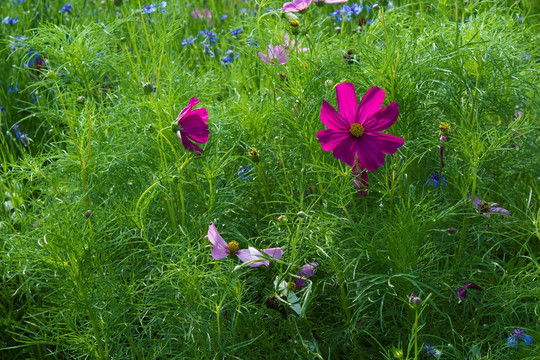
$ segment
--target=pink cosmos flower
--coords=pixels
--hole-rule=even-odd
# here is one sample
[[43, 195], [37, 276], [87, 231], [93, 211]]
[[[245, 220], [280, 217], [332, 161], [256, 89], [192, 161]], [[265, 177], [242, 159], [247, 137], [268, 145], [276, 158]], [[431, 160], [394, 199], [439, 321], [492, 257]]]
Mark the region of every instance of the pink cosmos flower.
[[272, 46], [271, 43], [268, 47], [268, 55], [261, 52], [258, 53], [262, 60], [269, 65], [277, 64], [281, 65], [287, 63], [289, 58], [288, 53], [289, 55], [289, 50], [285, 49], [285, 51], [281, 45], [276, 46]]
[[313, 2], [318, 3], [335, 4], [344, 3], [348, 1], [349, 0], [313, 0]]
[[208, 117], [208, 113], [206, 108], [202, 108], [194, 110], [191, 109], [200, 102], [196, 97], [192, 97], [190, 100], [188, 105], [178, 115], [174, 129], [176, 132], [184, 147], [189, 151], [194, 151], [199, 153], [203, 151], [199, 146], [192, 142], [193, 141], [200, 143], [206, 143], [208, 140], [209, 132], [207, 123]]
[[[248, 247], [248, 249], [239, 249], [239, 244], [235, 240], [228, 243], [225, 242], [218, 232], [213, 222], [209, 227], [207, 238], [208, 238], [212, 245], [207, 245], [212, 247], [212, 257], [217, 260], [225, 258], [230, 254], [235, 254], [242, 262], [254, 261], [248, 266], [252, 267], [257, 267], [262, 265], [269, 266], [269, 260], [262, 260], [266, 257], [259, 251], [252, 247]], [[265, 254], [272, 258], [279, 259], [283, 256], [283, 252], [281, 248], [262, 249]], [[260, 260], [262, 261], [255, 261], [253, 260]]]
[[404, 144], [404, 139], [388, 134], [379, 132], [388, 128], [394, 124], [399, 114], [398, 106], [395, 102], [381, 109], [386, 92], [377, 87], [372, 87], [363, 97], [358, 106], [353, 83], [343, 83], [336, 86], [336, 92], [339, 114], [327, 101], [323, 100], [320, 116], [321, 120], [328, 128], [318, 132], [317, 136], [324, 151], [333, 151], [333, 156], [351, 166], [357, 165], [358, 170], [363, 169], [373, 172], [384, 163], [384, 154], [392, 154]]
[[[312, 262], [303, 266], [297, 274], [297, 276], [305, 278], [309, 278], [309, 277], [313, 276], [315, 267], [319, 266], [320, 265], [316, 262]], [[301, 290], [302, 287], [307, 285], [307, 282], [303, 279], [299, 278], [295, 278], [294, 281], [296, 286], [296, 290]]]
[[301, 47], [301, 43], [300, 42], [296, 43], [294, 39], [290, 42], [290, 37], [288, 33], [284, 33], [283, 38], [284, 40], [282, 46], [284, 49], [294, 51], [300, 52], [304, 52], [309, 51], [309, 48]]
[[313, 0], [294, 0], [291, 2], [285, 3], [282, 10], [286, 12], [298, 12], [304, 10], [308, 8], [312, 1]]

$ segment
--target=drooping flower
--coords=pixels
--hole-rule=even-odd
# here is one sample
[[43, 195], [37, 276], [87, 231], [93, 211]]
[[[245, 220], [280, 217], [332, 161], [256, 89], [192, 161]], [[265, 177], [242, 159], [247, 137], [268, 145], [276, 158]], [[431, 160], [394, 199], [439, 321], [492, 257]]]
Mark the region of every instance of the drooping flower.
[[343, 83], [336, 86], [336, 92], [339, 114], [327, 101], [323, 100], [320, 116], [321, 120], [328, 128], [316, 133], [323, 150], [332, 151], [335, 157], [351, 166], [358, 165], [358, 170], [363, 169], [373, 172], [384, 163], [384, 154], [393, 154], [403, 145], [404, 139], [388, 134], [379, 132], [394, 124], [399, 114], [398, 104], [394, 102], [388, 106], [381, 109], [386, 92], [377, 87], [372, 87], [363, 97], [358, 106], [353, 83]]
[[282, 258], [283, 252], [281, 248], [271, 248], [261, 250], [268, 256], [265, 256], [258, 250], [252, 247], [248, 247], [248, 249], [239, 249], [239, 244], [235, 240], [228, 243], [225, 242], [218, 232], [213, 222], [209, 227], [208, 233], [206, 237], [208, 238], [212, 245], [207, 245], [212, 247], [212, 257], [217, 260], [225, 258], [231, 254], [235, 254], [243, 262], [252, 262], [248, 265], [251, 267], [257, 267], [262, 265], [269, 266], [269, 260], [263, 260], [268, 257], [278, 259]]
[[526, 334], [524, 330], [517, 328], [516, 327], [513, 331], [512, 335], [507, 339], [507, 343], [513, 348], [517, 349], [518, 348], [517, 343], [518, 345], [519, 340], [523, 340], [527, 346], [533, 343], [533, 339], [530, 335]]
[[304, 10], [308, 8], [312, 1], [313, 0], [294, 0], [291, 2], [285, 3], [283, 6], [282, 10], [286, 12], [299, 12]]
[[289, 50], [284, 50], [282, 46], [278, 45], [279, 46], [272, 46], [271, 43], [268, 47], [268, 55], [261, 52], [257, 53], [261, 58], [261, 60], [269, 65], [279, 64], [280, 65], [287, 63], [289, 57], [288, 56]]
[[[479, 199], [476, 195], [473, 202], [474, 206], [480, 214], [485, 214], [485, 216], [489, 218], [491, 213], [495, 213], [503, 215], [507, 215], [512, 216], [512, 215], [508, 210], [501, 207], [499, 203], [489, 202]], [[468, 199], [470, 202], [470, 195], [468, 195]]]
[[296, 278], [294, 279], [295, 285], [297, 290], [301, 290], [303, 286], [304, 288], [307, 284], [306, 280], [302, 279], [303, 278], [308, 278], [312, 276], [313, 276], [315, 267], [319, 266], [320, 265], [316, 262], [312, 262], [303, 266], [297, 274], [297, 276], [302, 277], [300, 278]]
[[425, 186], [426, 186], [431, 182], [433, 186], [433, 188], [438, 187], [439, 183], [442, 185], [446, 185], [446, 180], [445, 182], [446, 177], [444, 176], [442, 176], [438, 173], [433, 173], [427, 181], [426, 180]]
[[199, 100], [193, 96], [189, 102], [189, 103], [179, 114], [175, 124], [173, 124], [173, 129], [177, 134], [183, 145], [188, 151], [194, 151], [199, 153], [203, 151], [200, 147], [193, 142], [204, 143], [208, 141], [209, 132], [207, 123], [208, 117], [208, 113], [206, 108], [202, 108], [194, 110], [192, 108], [198, 104]]

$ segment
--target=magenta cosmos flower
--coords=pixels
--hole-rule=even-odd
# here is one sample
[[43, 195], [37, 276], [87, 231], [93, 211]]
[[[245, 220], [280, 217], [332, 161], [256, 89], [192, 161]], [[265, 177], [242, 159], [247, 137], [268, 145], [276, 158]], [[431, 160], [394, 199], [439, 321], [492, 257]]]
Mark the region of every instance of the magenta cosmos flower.
[[[230, 254], [235, 254], [243, 262], [254, 261], [249, 264], [250, 267], [257, 267], [262, 265], [269, 266], [269, 260], [262, 260], [263, 259], [268, 256], [277, 259], [282, 258], [283, 252], [281, 248], [276, 248], [264, 249], [262, 250], [267, 256], [265, 256], [258, 250], [252, 247], [248, 247], [248, 249], [239, 249], [239, 244], [235, 240], [228, 243], [225, 242], [218, 232], [213, 222], [209, 227], [207, 238], [208, 238], [212, 245], [207, 245], [212, 247], [212, 257], [217, 260], [225, 258]], [[262, 261], [255, 261], [256, 260], [260, 260]]]
[[289, 49], [284, 49], [281, 45], [275, 46], [270, 44], [268, 47], [268, 55], [261, 52], [258, 53], [262, 60], [269, 65], [279, 64], [281, 65], [286, 64], [289, 58], [288, 53], [289, 55]]
[[308, 8], [312, 1], [313, 0], [294, 0], [291, 2], [285, 3], [282, 10], [286, 12], [297, 12], [302, 11]]
[[209, 132], [207, 123], [208, 115], [206, 108], [202, 108], [194, 110], [192, 108], [200, 102], [196, 97], [192, 97], [189, 102], [188, 106], [183, 109], [178, 116], [176, 122], [174, 125], [174, 131], [176, 131], [178, 136], [181, 141], [183, 146], [189, 151], [202, 152], [203, 150], [197, 145], [193, 141], [200, 143], [206, 143], [208, 140]]
[[321, 120], [328, 128], [318, 132], [317, 136], [324, 151], [333, 151], [333, 156], [351, 166], [357, 165], [358, 170], [363, 169], [373, 172], [384, 163], [384, 154], [392, 154], [404, 144], [404, 139], [380, 132], [394, 124], [399, 114], [398, 106], [395, 102], [381, 109], [386, 92], [377, 87], [372, 87], [363, 97], [358, 106], [353, 83], [343, 83], [336, 86], [336, 93], [339, 113], [324, 99], [320, 115]]

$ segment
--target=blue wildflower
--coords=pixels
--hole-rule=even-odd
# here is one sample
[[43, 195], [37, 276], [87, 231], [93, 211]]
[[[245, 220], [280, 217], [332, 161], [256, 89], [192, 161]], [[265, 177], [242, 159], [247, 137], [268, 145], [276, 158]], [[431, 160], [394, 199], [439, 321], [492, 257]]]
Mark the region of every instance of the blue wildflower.
[[20, 128], [18, 124], [17, 124], [12, 127], [12, 128], [15, 133], [15, 135], [21, 142], [25, 147], [27, 145], [29, 141], [32, 141], [28, 136], [20, 131]]
[[335, 11], [333, 11], [328, 15], [336, 18], [336, 22], [338, 22], [338, 23], [342, 21], [342, 16], [341, 18], [342, 12], [342, 11], [343, 10], [339, 9]]
[[250, 179], [250, 174], [255, 165], [251, 164], [248, 164], [242, 168], [237, 172], [237, 176], [239, 179], [240, 180], [245, 181], [249, 181]]
[[434, 346], [429, 343], [425, 343], [423, 348], [424, 348], [428, 357], [432, 357], [439, 358], [441, 355], [441, 351], [437, 350]]
[[433, 173], [427, 181], [426, 180], [425, 186], [426, 186], [431, 182], [434, 188], [438, 186], [440, 182], [441, 185], [446, 185], [446, 180], [445, 182], [446, 177], [444, 176], [442, 176], [438, 173]]
[[197, 40], [197, 37], [189, 36], [189, 37], [184, 39], [181, 43], [182, 47], [183, 46], [189, 45], [193, 43]]
[[250, 36], [248, 39], [247, 44], [250, 46], [258, 47], [258, 43], [256, 41], [253, 37], [254, 36]]
[[224, 65], [228, 65], [228, 64], [233, 62], [238, 56], [238, 52], [236, 52], [232, 50], [228, 50], [226, 56], [222, 57], [222, 61]]
[[12, 1], [13, 5], [16, 5], [24, 3], [25, 0], [21, 0], [17, 1]]
[[241, 28], [237, 29], [231, 30], [229, 31], [232, 35], [236, 35], [235, 36], [243, 32], [243, 29]]
[[216, 34], [211, 30], [202, 30], [198, 33], [201, 35], [207, 37], [202, 41], [205, 42], [207, 41], [205, 40], [209, 40], [211, 44], [215, 44], [221, 39], [217, 38], [217, 34]]
[[0, 112], [5, 112], [5, 110], [4, 106], [0, 105]]
[[363, 6], [360, 4], [351, 4], [350, 7], [351, 12], [356, 15], [359, 15], [363, 10]]
[[18, 17], [10, 18], [12, 17], [6, 16], [7, 17], [3, 18], [2, 23], [8, 25], [13, 25], [17, 23], [18, 23]]
[[66, 12], [70, 13], [72, 9], [72, 4], [68, 3], [64, 4], [66, 5], [63, 5], [59, 12], [62, 13], [66, 13]]
[[521, 329], [517, 328], [515, 328], [512, 335], [507, 339], [507, 343], [513, 348], [517, 349], [518, 348], [517, 343], [518, 345], [519, 340], [523, 340], [527, 346], [531, 344], [532, 344], [533, 340], [531, 336], [525, 333], [525, 331]]
[[19, 85], [17, 83], [13, 84], [13, 83], [8, 86], [7, 93], [18, 93], [20, 90]]
[[221, 21], [223, 21], [227, 19], [228, 18], [228, 14], [223, 14], [220, 18]]
[[211, 57], [214, 57], [215, 55], [211, 48], [210, 44], [206, 43], [203, 43], [203, 49], [205, 53]]

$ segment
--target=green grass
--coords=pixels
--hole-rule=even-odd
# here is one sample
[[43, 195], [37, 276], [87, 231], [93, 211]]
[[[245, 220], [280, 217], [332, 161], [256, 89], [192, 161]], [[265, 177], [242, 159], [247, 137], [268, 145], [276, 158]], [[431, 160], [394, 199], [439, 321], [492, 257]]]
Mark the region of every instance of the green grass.
[[[170, 0], [163, 13], [145, 14], [133, 11], [146, 4], [128, 0], [118, 7], [109, 2], [74, 0], [72, 14], [58, 12], [64, 3], [39, 1], [14, 5], [10, 0], [0, 5], [1, 14], [20, 17], [16, 25], [0, 25], [0, 103], [0, 201], [0, 358], [4, 359], [422, 359], [427, 357], [422, 345], [430, 343], [442, 352], [441, 359], [539, 359], [540, 250], [539, 59], [538, 5], [533, 1], [400, 1], [396, 7], [362, 14], [373, 22], [359, 31], [355, 20], [338, 23], [327, 14], [339, 6], [315, 7], [300, 15], [300, 34], [292, 37], [310, 50], [291, 53], [286, 65], [266, 65], [256, 53], [283, 42], [283, 34], [291, 31], [288, 20], [265, 9], [278, 9], [284, 2], [193, 1], [191, 6]], [[370, 176], [367, 197], [359, 197], [349, 166], [322, 150], [315, 133], [324, 128], [319, 115], [323, 99], [336, 106], [335, 86], [343, 81], [354, 82], [358, 98], [374, 85], [386, 91], [385, 105], [398, 102], [401, 116], [388, 132], [405, 139], [405, 144]], [[201, 157], [185, 150], [170, 126], [192, 96], [209, 112], [210, 136]], [[282, 247], [284, 256], [267, 267], [249, 268], [233, 257], [214, 261], [205, 236], [212, 221], [226, 242], [237, 240], [242, 248]], [[304, 307], [299, 315], [283, 302], [277, 310], [267, 306], [270, 295], [281, 295], [274, 285], [275, 279], [291, 281], [304, 263], [319, 262], [307, 287], [298, 293]], [[214, 58], [204, 54], [199, 31], [211, 28], [208, 20], [190, 17], [192, 9], [209, 7], [219, 40], [212, 48]], [[514, 216], [479, 214], [467, 199], [467, 193], [508, 209]], [[506, 342], [516, 327], [533, 337], [533, 344], [512, 349]], [[445, 168], [440, 170], [439, 125], [443, 121], [451, 126], [444, 152]], [[441, 172], [448, 184], [435, 187], [423, 185], [433, 172]], [[482, 286], [481, 290], [469, 289], [465, 300], [459, 301], [456, 291], [471, 282]], [[30, 48], [44, 59], [41, 69], [29, 63]], [[33, 141], [23, 144], [12, 129], [15, 124]], [[221, 60], [231, 48], [239, 56], [226, 67]], [[408, 302], [412, 292], [424, 300], [416, 310]], [[253, 167], [245, 180], [236, 174], [248, 164]], [[194, 44], [182, 46], [180, 42], [189, 36], [199, 36]], [[248, 155], [251, 147], [260, 151], [260, 162]], [[8, 85], [18, 83], [19, 93], [8, 93]], [[244, 31], [235, 37], [228, 32], [239, 27]], [[28, 38], [20, 45], [14, 37], [23, 35]], [[355, 52], [349, 60], [343, 58], [349, 49]]]

